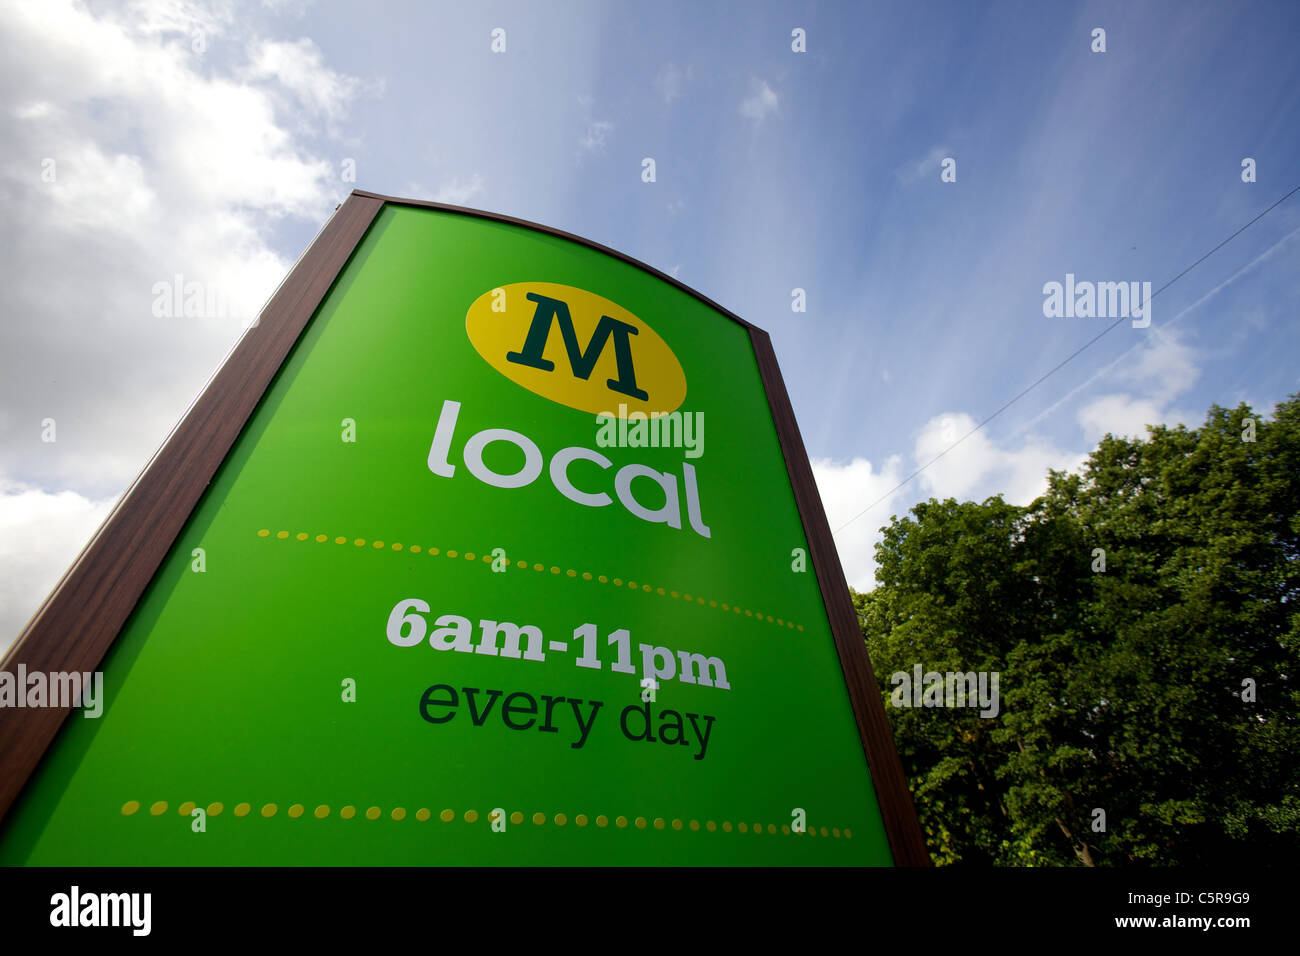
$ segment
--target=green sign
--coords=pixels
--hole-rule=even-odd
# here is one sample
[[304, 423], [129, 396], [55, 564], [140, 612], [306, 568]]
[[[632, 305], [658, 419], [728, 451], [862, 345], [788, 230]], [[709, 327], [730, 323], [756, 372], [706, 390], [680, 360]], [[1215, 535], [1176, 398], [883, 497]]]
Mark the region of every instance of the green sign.
[[[753, 329], [667, 278], [591, 244], [515, 221], [353, 194], [373, 208], [342, 268], [322, 277], [317, 246], [294, 271], [323, 290], [287, 354], [102, 658], [104, 705], [97, 719], [73, 710], [3, 820], [0, 863], [33, 865], [696, 864], [888, 864], [895, 861], [885, 823], [892, 812], [914, 829], [910, 806], [882, 810], [864, 749], [863, 713], [884, 717], [874, 685], [855, 703], [824, 595], [840, 569], [819, 566], [788, 458], [806, 466], [801, 445], [780, 434]], [[245, 344], [270, 333], [270, 307]]]

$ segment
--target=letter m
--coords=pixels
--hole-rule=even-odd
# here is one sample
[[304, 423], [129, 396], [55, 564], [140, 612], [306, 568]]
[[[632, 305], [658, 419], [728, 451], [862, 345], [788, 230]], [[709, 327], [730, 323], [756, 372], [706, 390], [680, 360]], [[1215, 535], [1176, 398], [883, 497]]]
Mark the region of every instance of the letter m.
[[683, 683], [698, 683], [703, 686], [715, 686], [722, 689], [729, 689], [724, 665], [721, 659], [717, 657], [706, 658], [703, 654], [677, 651], [681, 664], [678, 680]]
[[50, 691], [51, 705], [59, 707], [70, 707], [79, 706], [81, 702], [82, 684], [80, 672], [58, 672], [50, 675]]
[[618, 378], [607, 380], [608, 387], [616, 392], [642, 400], [648, 400], [648, 393], [638, 388], [636, 383], [629, 336], [638, 334], [635, 327], [608, 316], [602, 316], [585, 350], [580, 347], [567, 303], [531, 292], [525, 297], [537, 305], [522, 351], [508, 352], [506, 357], [509, 362], [548, 371], [554, 371], [554, 363], [542, 357], [551, 333], [552, 320], [557, 320], [573, 374], [584, 381], [588, 379], [607, 342], [612, 338]]
[[103, 892], [100, 896], [101, 906], [101, 925], [115, 927], [129, 925], [133, 908], [130, 895], [123, 893], [115, 894]]
[[1129, 287], [1127, 282], [1100, 282], [1097, 286], [1097, 300], [1099, 307], [1104, 300], [1106, 311], [1101, 312], [1101, 316], [1116, 318], [1129, 317]]
[[532, 625], [525, 625], [521, 627], [510, 622], [499, 622], [481, 619], [480, 624], [482, 637], [476, 652], [490, 656], [497, 656], [496, 640], [498, 635], [503, 635], [504, 639], [500, 652], [501, 657], [513, 659], [521, 659], [521, 636], [527, 640], [527, 649], [522, 652], [522, 659], [537, 661], [545, 660], [542, 645], [543, 636], [540, 629]]
[[946, 677], [946, 706], [951, 707], [964, 707], [973, 704], [978, 701], [978, 675], [974, 672], [947, 672]]

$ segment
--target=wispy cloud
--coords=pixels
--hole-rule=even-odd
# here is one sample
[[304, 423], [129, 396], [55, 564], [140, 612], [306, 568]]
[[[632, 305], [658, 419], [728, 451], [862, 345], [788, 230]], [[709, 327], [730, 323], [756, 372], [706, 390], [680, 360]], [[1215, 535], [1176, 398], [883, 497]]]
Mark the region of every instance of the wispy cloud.
[[909, 185], [927, 177], [933, 177], [937, 182], [940, 172], [940, 162], [946, 157], [950, 156], [951, 152], [945, 145], [935, 145], [924, 156], [911, 160], [902, 164], [895, 169], [895, 175], [899, 182], [905, 185]]
[[603, 153], [607, 144], [608, 135], [614, 128], [614, 123], [607, 121], [590, 121], [587, 126], [586, 132], [579, 140], [578, 144], [582, 151], [589, 153]]
[[[1282, 237], [1227, 278], [1220, 282], [1169, 319], [1153, 329], [1151, 338], [1158, 342], [1167, 341], [1166, 336], [1159, 333], [1172, 333], [1170, 326], [1215, 298], [1221, 292], [1268, 260], [1300, 234], [1300, 226]], [[1097, 383], [1115, 375], [1117, 369], [1121, 368], [1134, 350], [1153, 345], [1150, 341], [1144, 339], [1136, 342], [1112, 361], [1098, 370], [1032, 418], [1021, 430], [1025, 430], [1050, 417], [1077, 396]], [[1242, 317], [1242, 323], [1252, 325], [1256, 331], [1263, 327], [1263, 321], [1259, 317], [1248, 313]], [[1086, 430], [1099, 419], [1090, 417], [1090, 425], [1084, 425]], [[1261, 408], [1266, 406], [1251, 401], [1252, 407]], [[1116, 434], [1131, 434], [1126, 431], [1120, 431]]]
[[485, 184], [482, 176], [476, 173], [463, 182], [458, 176], [446, 181], [434, 192], [433, 201], [462, 206], [468, 205], [470, 201], [484, 192]]
[[662, 96], [665, 103], [670, 103], [682, 96], [686, 85], [692, 81], [694, 76], [693, 67], [688, 66], [684, 69], [674, 62], [669, 62], [660, 70], [654, 81], [654, 86]]
[[742, 100], [739, 109], [740, 114], [760, 124], [768, 116], [778, 110], [779, 102], [777, 94], [765, 80], [757, 79], [751, 81], [751, 91], [749, 96]]
[[1106, 377], [1114, 383], [1126, 386], [1125, 391], [1102, 395], [1090, 401], [1075, 414], [1088, 442], [1094, 443], [1107, 433], [1144, 438], [1147, 425], [1160, 424], [1178, 416], [1170, 408], [1172, 401], [1191, 387], [1199, 376], [1196, 352], [1172, 330], [1153, 328], [1149, 337], [1138, 349], [1128, 352], [1108, 368]]
[[362, 91], [377, 93], [383, 90], [382, 82], [364, 82], [358, 78], [339, 73], [325, 66], [321, 52], [312, 40], [303, 38], [295, 42], [260, 40], [255, 42], [249, 52], [249, 63], [244, 75], [253, 80], [275, 79], [283, 91], [291, 95], [299, 108], [311, 115], [320, 115], [333, 125], [343, 118], [355, 97]]
[[[937, 415], [928, 420], [915, 440], [914, 459], [918, 467], [930, 462], [947, 449], [947, 453], [925, 469], [916, 480], [919, 490], [936, 497], [978, 500], [999, 493], [1011, 504], [1026, 505], [1045, 490], [1048, 469], [1071, 470], [1080, 467], [1086, 455], [1064, 451], [1040, 437], [1031, 436], [1018, 443], [1000, 443], [985, 431], [975, 432], [959, 444], [954, 444], [976, 426], [976, 419], [962, 412]], [[914, 487], [908, 497], [918, 497]]]

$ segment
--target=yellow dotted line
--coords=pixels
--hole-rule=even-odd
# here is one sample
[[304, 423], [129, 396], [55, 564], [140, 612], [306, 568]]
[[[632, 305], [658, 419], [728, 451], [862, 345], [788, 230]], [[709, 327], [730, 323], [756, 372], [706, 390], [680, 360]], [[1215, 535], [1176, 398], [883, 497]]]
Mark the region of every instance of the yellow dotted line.
[[[549, 573], [558, 576], [563, 574], [570, 578], [580, 577], [587, 581], [595, 580], [602, 584], [612, 583], [615, 587], [626, 587], [631, 590], [649, 594], [653, 593], [733, 613], [791, 629], [804, 630], [803, 625], [757, 611], [702, 597], [628, 580], [569, 569], [564, 570], [557, 566], [549, 566]], [[451, 559], [460, 558], [472, 562], [479, 558], [474, 552], [442, 551], [435, 547], [424, 549], [419, 545], [404, 546], [400, 543], [387, 544], [381, 540], [368, 541], [363, 538], [351, 539], [352, 545], [359, 548], [370, 547], [377, 550], [389, 549], [417, 554], [424, 550], [433, 557], [442, 554]], [[312, 536], [303, 531], [294, 535], [282, 529], [273, 536], [284, 541], [294, 536], [298, 541], [308, 541]], [[346, 536], [337, 536], [332, 539], [336, 545], [347, 545], [350, 539]], [[532, 563], [533, 570], [544, 574], [548, 569], [544, 563]], [[313, 539], [318, 543], [327, 543], [331, 536], [318, 533]], [[258, 537], [267, 538], [272, 536], [270, 529], [262, 528], [257, 533]], [[518, 569], [528, 569], [529, 562], [516, 559], [515, 564]], [[494, 560], [491, 554], [480, 556], [483, 563], [490, 564]]]
[[[740, 834], [801, 835], [806, 831], [794, 831], [788, 823], [783, 825], [740, 822], [723, 821], [720, 825], [715, 820], [691, 820], [637, 817], [629, 821], [628, 817], [619, 814], [612, 822], [618, 829], [626, 829], [629, 824], [642, 831], [651, 826], [658, 831], [666, 829], [715, 832], [720, 829], [727, 834], [737, 830]], [[545, 813], [535, 812], [530, 818], [533, 825], [542, 826], [549, 822], [560, 827], [566, 826], [570, 818], [564, 813], [555, 813], [549, 819]], [[820, 837], [852, 839], [852, 831], [847, 828], [821, 826]], [[133, 816], [141, 810], [141, 802], [129, 799], [121, 808], [122, 816]], [[260, 815], [268, 819], [278, 816], [279, 806], [273, 802], [261, 806]], [[234, 806], [233, 812], [236, 817], [248, 817], [254, 808], [247, 801]], [[161, 816], [168, 811], [167, 801], [157, 801], [148, 808], [151, 816]], [[316, 819], [327, 819], [332, 813], [331, 806], [322, 804], [316, 807], [312, 814]], [[198, 805], [192, 801], [185, 801], [176, 808], [179, 815], [188, 817]], [[339, 810], [339, 816], [346, 821], [357, 816], [357, 808], [347, 804]], [[303, 816], [306, 810], [303, 804], [292, 804], [287, 811], [287, 816], [295, 819]], [[224, 811], [224, 804], [216, 802], [207, 805], [206, 812], [209, 817], [220, 816]], [[388, 814], [391, 819], [399, 822], [407, 818], [407, 809], [397, 806]], [[372, 806], [364, 811], [365, 818], [374, 821], [384, 815], [379, 806]], [[453, 822], [458, 814], [448, 807], [437, 815], [442, 822]], [[424, 822], [433, 818], [429, 808], [420, 808], [413, 814], [416, 820]], [[476, 823], [480, 816], [477, 810], [467, 809], [461, 815], [464, 822]], [[591, 821], [585, 812], [573, 816], [574, 825], [585, 828]], [[515, 810], [508, 816], [511, 824], [520, 825], [525, 821], [525, 813]], [[601, 814], [593, 818], [596, 828], [607, 828], [611, 822], [608, 816]], [[819, 827], [808, 827], [806, 834], [815, 837], [819, 835]], [[486, 818], [488, 823], [496, 822], [491, 811]]]

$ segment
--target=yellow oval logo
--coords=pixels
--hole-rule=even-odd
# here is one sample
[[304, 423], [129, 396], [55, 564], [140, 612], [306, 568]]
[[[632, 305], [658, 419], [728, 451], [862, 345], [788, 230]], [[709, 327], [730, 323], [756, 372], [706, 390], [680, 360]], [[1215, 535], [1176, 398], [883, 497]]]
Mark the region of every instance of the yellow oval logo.
[[637, 411], [650, 415], [675, 411], [684, 401], [687, 389], [684, 371], [668, 344], [640, 318], [606, 298], [576, 287], [541, 281], [507, 284], [484, 293], [470, 306], [465, 320], [468, 337], [480, 355], [497, 371], [530, 391], [568, 407], [595, 414], [606, 413], [621, 417]]

